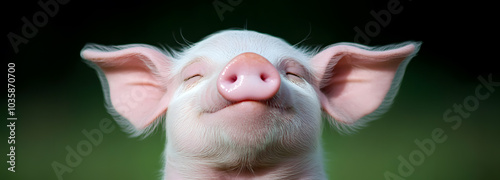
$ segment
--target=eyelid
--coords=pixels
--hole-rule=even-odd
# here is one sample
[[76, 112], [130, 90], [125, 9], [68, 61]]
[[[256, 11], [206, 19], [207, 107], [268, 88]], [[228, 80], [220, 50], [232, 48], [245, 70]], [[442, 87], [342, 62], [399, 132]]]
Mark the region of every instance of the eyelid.
[[200, 74], [196, 74], [194, 75], [193, 75], [184, 79], [184, 83], [185, 82], [189, 80], [198, 76], [200, 76], [200, 78], [204, 76]]
[[195, 61], [187, 65], [182, 69], [181, 74], [184, 81], [186, 81], [193, 78], [198, 76], [203, 77], [207, 70], [206, 63], [203, 61], [199, 60], [195, 60]]
[[290, 75], [297, 76], [297, 77], [302, 78], [302, 76], [298, 74], [291, 72], [286, 72], [286, 75]]
[[280, 69], [284, 70], [282, 72], [287, 80], [301, 86], [308, 82], [309, 82], [310, 73], [303, 64], [302, 64], [298, 61], [292, 58], [286, 58], [279, 64], [280, 68]]
[[303, 66], [299, 63], [294, 60], [287, 60], [285, 64], [285, 70], [286, 74], [290, 73], [297, 76], [302, 77], [304, 77], [306, 74], [307, 73]]

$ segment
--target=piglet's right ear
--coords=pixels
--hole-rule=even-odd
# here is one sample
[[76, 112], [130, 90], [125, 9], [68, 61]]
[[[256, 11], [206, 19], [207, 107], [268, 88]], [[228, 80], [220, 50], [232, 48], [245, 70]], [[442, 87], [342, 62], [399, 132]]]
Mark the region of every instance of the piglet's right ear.
[[165, 113], [171, 97], [172, 92], [167, 85], [169, 80], [169, 70], [172, 63], [169, 57], [160, 50], [155, 47], [144, 45], [104, 46], [92, 44], [88, 44], [81, 50], [81, 57], [93, 63], [89, 63], [99, 72], [109, 111], [119, 123], [123, 125], [130, 132], [135, 132], [135, 135], [139, 135], [146, 129], [157, 119]]

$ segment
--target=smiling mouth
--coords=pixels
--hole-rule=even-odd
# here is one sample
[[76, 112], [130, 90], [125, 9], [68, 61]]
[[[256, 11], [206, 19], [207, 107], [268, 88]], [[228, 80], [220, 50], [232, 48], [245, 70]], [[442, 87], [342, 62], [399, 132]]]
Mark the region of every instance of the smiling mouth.
[[[216, 107], [209, 109], [205, 109], [200, 113], [203, 114], [212, 114], [218, 112], [227, 108], [232, 108], [236, 106], [244, 105], [249, 106], [265, 106], [265, 108], [274, 109], [276, 109], [282, 111], [291, 111], [293, 108], [291, 106], [287, 106], [285, 107], [281, 104], [276, 103], [268, 101], [259, 101], [247, 100], [243, 100], [245, 101], [232, 102], [228, 102], [227, 104]], [[251, 104], [251, 105], [249, 104], [250, 102]]]

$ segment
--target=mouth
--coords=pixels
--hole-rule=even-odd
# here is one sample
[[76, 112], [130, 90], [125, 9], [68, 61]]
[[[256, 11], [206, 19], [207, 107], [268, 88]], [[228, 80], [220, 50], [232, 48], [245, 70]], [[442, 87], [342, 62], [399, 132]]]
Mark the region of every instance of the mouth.
[[203, 114], [213, 114], [223, 110], [230, 109], [237, 109], [247, 111], [252, 111], [256, 109], [257, 108], [263, 109], [267, 109], [271, 110], [272, 109], [282, 111], [291, 111], [293, 108], [290, 106], [285, 106], [282, 104], [278, 103], [271, 99], [272, 100], [262, 101], [247, 100], [235, 102], [232, 102], [228, 101], [217, 105], [211, 107], [213, 108], [205, 109], [200, 113]]

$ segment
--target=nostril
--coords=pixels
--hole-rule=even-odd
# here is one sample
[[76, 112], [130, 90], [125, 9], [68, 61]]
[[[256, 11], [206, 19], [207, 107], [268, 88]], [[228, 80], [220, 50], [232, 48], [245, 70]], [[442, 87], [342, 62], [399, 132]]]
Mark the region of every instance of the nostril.
[[230, 75], [229, 82], [232, 83], [233, 83], [237, 81], [238, 77], [236, 75], [232, 75], [231, 77]]
[[265, 82], [266, 82], [266, 81], [268, 77], [268, 75], [263, 73], [260, 75], [260, 79]]

